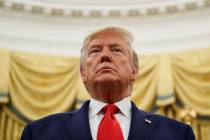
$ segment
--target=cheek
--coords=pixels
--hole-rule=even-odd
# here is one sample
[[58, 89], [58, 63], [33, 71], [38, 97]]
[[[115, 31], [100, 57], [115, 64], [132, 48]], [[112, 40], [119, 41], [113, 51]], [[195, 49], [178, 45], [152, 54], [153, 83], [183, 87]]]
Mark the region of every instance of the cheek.
[[121, 70], [122, 71], [127, 74], [133, 71], [132, 68], [132, 67], [129, 60], [126, 59], [121, 61], [120, 61], [119, 65], [120, 63], [119, 67]]
[[88, 58], [86, 62], [86, 68], [87, 72], [91, 73], [92, 72], [93, 72], [96, 66], [96, 62], [95, 59], [91, 58]]
[[86, 63], [86, 67], [89, 68], [90, 68], [93, 62], [92, 58], [87, 58]]

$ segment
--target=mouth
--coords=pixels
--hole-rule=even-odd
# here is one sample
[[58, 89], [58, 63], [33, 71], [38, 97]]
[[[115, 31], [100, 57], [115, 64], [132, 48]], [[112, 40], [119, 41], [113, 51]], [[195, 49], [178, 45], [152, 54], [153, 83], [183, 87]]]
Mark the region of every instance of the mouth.
[[96, 73], [101, 72], [106, 72], [115, 71], [116, 73], [116, 70], [108, 66], [105, 66], [96, 71]]

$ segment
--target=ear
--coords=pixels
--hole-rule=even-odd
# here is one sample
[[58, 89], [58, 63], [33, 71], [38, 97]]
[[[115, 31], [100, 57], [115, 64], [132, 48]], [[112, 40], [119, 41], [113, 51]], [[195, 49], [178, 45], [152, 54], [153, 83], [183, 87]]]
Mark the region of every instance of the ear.
[[132, 68], [131, 76], [130, 79], [131, 81], [135, 81], [138, 77], [138, 70], [137, 70], [134, 68]]
[[83, 82], [85, 83], [86, 79], [86, 73], [85, 69], [80, 67], [80, 71], [81, 77]]

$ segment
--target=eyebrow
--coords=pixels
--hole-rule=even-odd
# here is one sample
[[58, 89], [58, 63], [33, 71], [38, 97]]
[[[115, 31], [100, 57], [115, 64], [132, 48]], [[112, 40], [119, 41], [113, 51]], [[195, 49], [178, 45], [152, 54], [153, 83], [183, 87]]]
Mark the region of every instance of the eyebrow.
[[92, 45], [88, 48], [90, 49], [93, 48], [97, 48], [102, 46], [103, 45], [94, 44], [96, 45]]
[[92, 45], [87, 48], [87, 53], [88, 53], [93, 49], [97, 48], [101, 48], [101, 45], [95, 44], [96, 45]]
[[118, 43], [114, 43], [107, 46], [113, 47], [120, 46], [120, 44]]
[[[90, 50], [96, 48], [101, 48], [103, 45], [98, 44], [94, 44], [90, 46], [89, 45], [88, 50]], [[120, 43], [111, 43], [107, 45], [112, 48], [117, 47], [121, 45]], [[121, 49], [126, 50], [124, 48]]]

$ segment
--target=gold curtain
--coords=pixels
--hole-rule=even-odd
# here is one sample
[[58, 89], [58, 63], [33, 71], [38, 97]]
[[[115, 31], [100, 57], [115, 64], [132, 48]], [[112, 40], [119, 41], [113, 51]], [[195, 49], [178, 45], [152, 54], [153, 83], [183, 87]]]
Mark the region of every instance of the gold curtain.
[[21, 120], [14, 114], [5, 106], [1, 106], [0, 115], [0, 140], [19, 140], [23, 129], [26, 123]]
[[198, 113], [204, 115], [209, 115], [210, 117], [210, 49], [204, 49], [200, 51], [194, 51], [181, 53], [173, 55], [172, 63], [173, 69], [173, 74], [175, 85], [175, 90], [177, 94], [177, 95], [184, 104], [192, 109], [193, 109]]
[[166, 106], [175, 102], [175, 97], [173, 88], [174, 84], [173, 82], [171, 65], [170, 60], [170, 55], [166, 54], [160, 54], [162, 55], [157, 55], [145, 56], [139, 57], [140, 65], [139, 77], [135, 83], [133, 88], [132, 99], [137, 105], [139, 107], [145, 110], [149, 111], [154, 105], [159, 106]]
[[79, 78], [79, 65], [78, 58], [69, 58], [52, 56], [27, 54], [28, 53], [11, 52], [11, 71], [10, 75], [11, 81], [9, 91], [11, 98], [11, 103], [26, 117], [31, 120], [34, 120], [47, 115], [57, 112], [67, 111], [71, 105], [72, 106], [79, 89], [77, 82]]
[[9, 82], [9, 78], [10, 66], [10, 62], [9, 51], [4, 49], [0, 49], [0, 60], [1, 58], [0, 63], [0, 103], [6, 103], [10, 100], [7, 100], [10, 98], [8, 98]]
[[[77, 108], [89, 97], [80, 78], [79, 71], [79, 58], [75, 57], [66, 57], [45, 55], [29, 53], [16, 52], [0, 49], [0, 55], [1, 59], [0, 64], [0, 140], [18, 140], [23, 127], [27, 121], [34, 120], [53, 113], [62, 112]], [[151, 111], [191, 124], [196, 135], [196, 140], [208, 140], [210, 136], [210, 60], [210, 48], [205, 49], [169, 54], [148, 55], [146, 56], [139, 56], [140, 69], [139, 76], [133, 87], [132, 99], [137, 105], [139, 107], [147, 111]]]
[[139, 57], [140, 65], [140, 69], [138, 78], [134, 84], [133, 88], [132, 99], [137, 105], [139, 107], [145, 110], [150, 110], [154, 104], [156, 96], [157, 90], [156, 91], [157, 81], [157, 63], [158, 61], [157, 56], [141, 56], [143, 57]]

